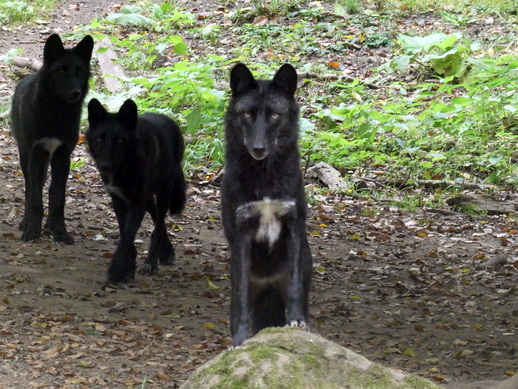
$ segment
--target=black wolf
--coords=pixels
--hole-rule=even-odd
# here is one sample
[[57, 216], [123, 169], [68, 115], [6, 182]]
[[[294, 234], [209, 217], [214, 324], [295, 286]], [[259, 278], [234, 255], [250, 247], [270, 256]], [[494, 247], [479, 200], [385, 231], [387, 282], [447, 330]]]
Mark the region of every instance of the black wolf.
[[12, 133], [17, 142], [22, 170], [25, 182], [25, 212], [20, 226], [23, 242], [40, 238], [43, 215], [43, 205], [42, 194], [49, 164], [51, 165], [51, 182], [49, 190], [49, 203], [48, 216], [45, 225], [52, 233], [56, 241], [72, 245], [73, 239], [66, 230], [64, 218], [65, 192], [70, 166], [70, 156], [78, 141], [80, 120], [83, 102], [88, 90], [88, 80], [90, 76], [90, 61], [93, 48], [93, 40], [91, 36], [87, 36], [72, 49], [65, 49], [59, 35], [53, 34], [45, 42], [43, 66], [38, 72], [21, 80], [15, 90], [12, 106]]
[[173, 247], [168, 238], [166, 226], [164, 220], [167, 212], [181, 213], [186, 201], [186, 185], [181, 165], [184, 152], [184, 143], [182, 134], [174, 121], [163, 115], [152, 113], [138, 114], [136, 104], [131, 100], [127, 100], [116, 114], [107, 112], [97, 99], [92, 99], [88, 106], [89, 127], [86, 136], [90, 151], [100, 172], [106, 190], [111, 196], [120, 231], [120, 240], [108, 271], [108, 279], [112, 282], [126, 282], [134, 278], [137, 252], [133, 242], [147, 209], [155, 225], [146, 261], [140, 269], [141, 274], [151, 274], [156, 272], [158, 259], [164, 266], [174, 263], [175, 255]]
[[231, 330], [234, 346], [238, 346], [248, 337], [269, 326], [295, 326], [308, 329], [308, 303], [312, 266], [312, 260], [305, 227], [307, 209], [300, 166], [300, 158], [297, 145], [299, 109], [294, 97], [297, 85], [297, 73], [291, 65], [285, 64], [277, 72], [272, 80], [256, 80], [245, 64], [238, 64], [231, 70], [230, 83], [232, 94], [226, 113], [225, 148], [225, 171], [221, 191], [222, 215], [224, 230], [231, 252]]

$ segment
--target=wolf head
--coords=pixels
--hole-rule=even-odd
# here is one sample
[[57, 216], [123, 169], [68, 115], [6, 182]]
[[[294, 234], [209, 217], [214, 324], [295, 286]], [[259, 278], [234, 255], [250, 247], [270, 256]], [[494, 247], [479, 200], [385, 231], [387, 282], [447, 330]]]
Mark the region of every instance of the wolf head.
[[85, 36], [73, 49], [65, 49], [59, 35], [53, 34], [47, 40], [44, 47], [44, 57], [43, 66], [41, 72], [49, 76], [40, 79], [47, 81], [49, 86], [48, 90], [52, 91], [58, 98], [68, 103], [74, 104], [80, 102], [86, 96], [88, 89], [88, 80], [90, 76], [90, 61], [94, 44], [93, 39], [90, 35]]
[[256, 80], [248, 68], [243, 64], [238, 64], [231, 70], [230, 81], [232, 96], [226, 118], [228, 128], [238, 129], [232, 134], [226, 135], [234, 137], [233, 141], [242, 142], [252, 157], [256, 160], [263, 160], [273, 151], [281, 151], [287, 145], [296, 145], [298, 134], [298, 106], [294, 97], [297, 86], [297, 72], [290, 64], [285, 64], [277, 71], [272, 80]]
[[86, 133], [86, 137], [90, 152], [92, 155], [101, 174], [102, 179], [107, 185], [112, 183], [113, 175], [121, 168], [130, 161], [129, 156], [134, 154], [138, 141], [137, 129], [138, 115], [138, 110], [136, 104], [130, 99], [126, 100], [117, 113], [109, 113], [101, 104], [97, 99], [91, 99], [88, 105], [88, 115], [89, 127]]

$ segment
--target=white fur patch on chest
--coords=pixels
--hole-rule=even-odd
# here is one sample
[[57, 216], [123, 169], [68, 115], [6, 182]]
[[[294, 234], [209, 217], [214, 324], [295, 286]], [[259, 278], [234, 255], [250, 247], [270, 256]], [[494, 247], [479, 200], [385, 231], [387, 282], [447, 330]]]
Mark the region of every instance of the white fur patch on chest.
[[256, 201], [248, 203], [238, 207], [237, 212], [238, 217], [246, 219], [254, 217], [259, 217], [259, 225], [255, 235], [256, 241], [267, 241], [270, 247], [278, 240], [282, 229], [281, 217], [295, 210], [296, 202], [292, 200], [273, 200], [267, 197], [266, 197], [261, 201]]
[[51, 137], [45, 137], [38, 141], [38, 143], [42, 145], [48, 153], [49, 153], [51, 157], [55, 151], [58, 147], [62, 145], [63, 142], [57, 138]]

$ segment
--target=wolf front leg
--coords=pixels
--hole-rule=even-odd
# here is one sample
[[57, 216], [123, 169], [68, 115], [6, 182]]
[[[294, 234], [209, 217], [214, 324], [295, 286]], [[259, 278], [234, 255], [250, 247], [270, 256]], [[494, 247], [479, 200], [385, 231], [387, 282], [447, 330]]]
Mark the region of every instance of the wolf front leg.
[[146, 211], [144, 204], [139, 202], [128, 207], [128, 211], [125, 217], [119, 218], [124, 220], [124, 225], [120, 226], [121, 234], [118, 247], [115, 252], [108, 271], [108, 278], [110, 282], [127, 282], [134, 278], [136, 267], [136, 260], [137, 252], [134, 243], [135, 238]]
[[295, 222], [288, 225], [289, 233], [288, 257], [289, 265], [289, 279], [287, 289], [287, 301], [286, 326], [297, 327], [305, 330], [309, 330], [308, 321], [308, 301], [311, 266], [311, 258], [308, 247], [303, 226]]
[[24, 174], [26, 190], [25, 197], [26, 201], [25, 206], [25, 213], [20, 227], [23, 232], [22, 236], [22, 240], [27, 242], [35, 239], [39, 239], [41, 234], [41, 225], [43, 217], [43, 205], [42, 194], [49, 161], [49, 154], [40, 142], [36, 142], [27, 154], [20, 152], [20, 156], [22, 163], [22, 169]]
[[71, 151], [64, 147], [59, 147], [52, 156], [51, 165], [51, 182], [49, 190], [49, 213], [45, 227], [51, 230], [55, 241], [67, 244], [73, 244], [73, 238], [67, 231], [65, 223], [65, 217], [64, 212], [65, 204], [66, 186], [70, 169], [70, 159]]
[[231, 249], [231, 284], [232, 288], [231, 297], [231, 331], [234, 347], [238, 346], [250, 336], [250, 308], [249, 304], [250, 290], [251, 249], [252, 237], [250, 231], [235, 235]]

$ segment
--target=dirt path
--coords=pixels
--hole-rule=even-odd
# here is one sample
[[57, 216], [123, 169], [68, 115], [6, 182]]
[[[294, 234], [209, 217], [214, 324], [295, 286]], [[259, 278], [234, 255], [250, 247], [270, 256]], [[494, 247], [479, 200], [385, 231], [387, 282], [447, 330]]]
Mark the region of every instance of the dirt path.
[[[191, 177], [188, 207], [181, 218], [169, 219], [171, 236], [177, 251], [177, 264], [152, 277], [138, 276], [130, 286], [118, 288], [104, 284], [106, 268], [117, 241], [117, 228], [110, 203], [83, 145], [78, 147], [74, 155], [88, 161], [86, 166], [74, 171], [70, 180], [67, 207], [68, 225], [76, 240], [75, 246], [57, 245], [45, 235], [38, 243], [21, 243], [17, 226], [22, 217], [23, 189], [16, 148], [4, 124], [0, 129], [0, 221], [0, 388], [109, 388], [138, 386], [145, 382], [145, 388], [175, 388], [199, 365], [229, 346], [228, 323], [229, 301], [228, 254], [221, 230], [218, 187], [200, 183], [197, 177]], [[461, 215], [444, 216], [437, 213], [407, 213], [391, 208], [375, 208], [368, 201], [330, 196], [310, 209], [310, 240], [315, 262], [314, 282], [311, 299], [311, 321], [313, 330], [376, 361], [429, 377], [445, 384], [452, 381], [500, 380], [515, 371], [518, 346], [518, 269], [511, 263], [492, 268], [477, 270], [476, 265], [501, 253], [510, 260], [517, 254], [511, 251], [517, 244], [517, 226], [505, 217], [489, 217], [473, 220]], [[79, 12], [70, 7], [78, 2], [66, 2], [49, 25], [3, 34], [0, 51], [22, 45], [27, 56], [41, 57], [42, 44], [49, 31], [64, 31], [110, 9], [112, 1], [93, 0], [79, 3]], [[147, 218], [139, 236], [139, 255], [142, 262], [149, 242], [150, 222]], [[2, 91], [12, 91], [13, 83], [2, 70]]]

